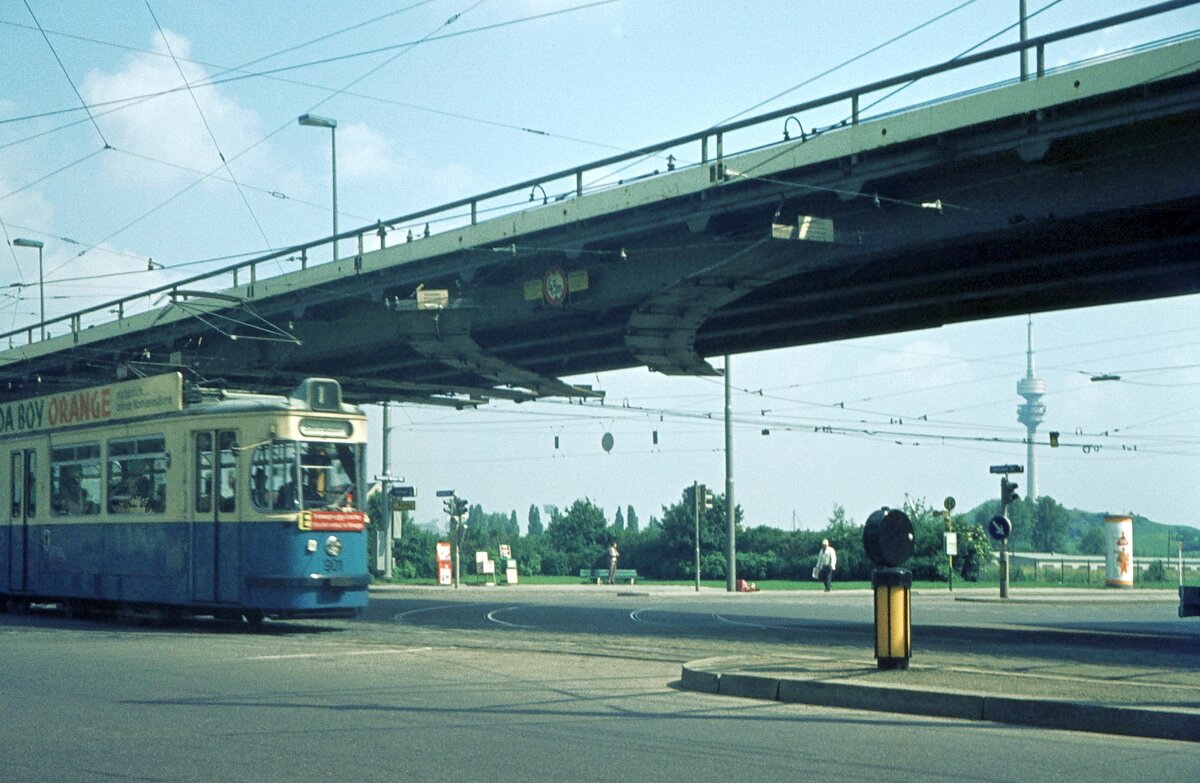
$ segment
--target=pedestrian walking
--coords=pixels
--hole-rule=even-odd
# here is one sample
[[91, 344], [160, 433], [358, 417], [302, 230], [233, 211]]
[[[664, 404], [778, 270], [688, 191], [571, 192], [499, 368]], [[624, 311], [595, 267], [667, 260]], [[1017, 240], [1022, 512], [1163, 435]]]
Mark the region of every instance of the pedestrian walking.
[[616, 540], [611, 540], [608, 553], [609, 559], [608, 584], [612, 585], [615, 584], [615, 577], [619, 555], [618, 547]]
[[813, 570], [813, 574], [814, 578], [818, 578], [823, 582], [825, 592], [830, 592], [832, 575], [837, 566], [837, 557], [836, 552], [827, 539], [822, 539], [822, 549], [818, 555], [816, 565]]

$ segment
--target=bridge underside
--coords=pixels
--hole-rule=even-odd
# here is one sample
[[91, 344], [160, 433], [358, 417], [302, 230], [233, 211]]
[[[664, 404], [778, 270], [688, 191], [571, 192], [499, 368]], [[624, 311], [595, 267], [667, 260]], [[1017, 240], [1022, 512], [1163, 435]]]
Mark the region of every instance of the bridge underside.
[[[250, 300], [203, 305], [205, 317], [166, 319], [152, 327], [88, 341], [70, 341], [50, 352], [7, 352], [0, 397], [12, 399], [50, 388], [110, 381], [119, 366], [140, 373], [184, 366], [198, 377], [235, 387], [283, 391], [307, 375], [333, 376], [358, 402], [388, 399], [467, 405], [482, 401], [590, 393], [557, 380], [563, 376], [644, 365], [669, 375], [713, 373], [703, 357], [793, 346], [1010, 315], [1189, 294], [1200, 289], [1200, 79], [1189, 74], [1157, 83], [846, 154], [822, 154], [806, 165], [779, 171], [770, 165], [773, 147], [707, 167], [711, 186], [653, 202], [524, 232], [501, 241], [455, 247], [418, 262], [369, 268]], [[424, 310], [415, 300], [416, 291], [446, 290], [446, 306]], [[272, 339], [252, 339], [246, 325], [258, 319], [273, 326]], [[780, 153], [836, 140], [819, 137], [777, 146]], [[235, 319], [231, 328], [215, 328], [212, 317], [220, 312]]]

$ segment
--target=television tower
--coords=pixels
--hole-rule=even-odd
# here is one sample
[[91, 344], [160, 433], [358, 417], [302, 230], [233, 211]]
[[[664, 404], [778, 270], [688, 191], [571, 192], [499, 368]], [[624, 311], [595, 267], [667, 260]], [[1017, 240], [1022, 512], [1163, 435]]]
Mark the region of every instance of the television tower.
[[1018, 407], [1018, 421], [1027, 428], [1027, 490], [1026, 499], [1032, 501], [1038, 498], [1038, 487], [1034, 443], [1035, 429], [1045, 420], [1045, 405], [1040, 402], [1045, 393], [1045, 382], [1034, 376], [1034, 366], [1032, 336], [1032, 320], [1030, 316], [1028, 324], [1027, 375], [1017, 383], [1017, 393], [1025, 399], [1025, 403]]

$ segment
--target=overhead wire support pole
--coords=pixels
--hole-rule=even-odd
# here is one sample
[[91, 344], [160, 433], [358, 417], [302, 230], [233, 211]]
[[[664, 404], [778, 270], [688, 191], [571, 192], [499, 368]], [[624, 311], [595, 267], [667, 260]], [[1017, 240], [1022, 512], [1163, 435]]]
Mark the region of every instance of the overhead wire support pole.
[[391, 436], [390, 402], [386, 400], [382, 403], [382, 458], [381, 462], [383, 477], [381, 492], [383, 502], [382, 525], [383, 571], [385, 578], [391, 579], [393, 575], [393, 506], [391, 497], [390, 434]]
[[724, 424], [725, 440], [726, 505], [727, 525], [727, 540], [726, 549], [727, 571], [727, 591], [732, 592], [736, 590], [736, 543], [733, 459], [733, 445], [730, 355], [726, 353], [724, 363], [724, 384], [725, 418]]
[[693, 481], [693, 490], [694, 524], [695, 550], [695, 591], [699, 593], [700, 587], [700, 489], [697, 481]]

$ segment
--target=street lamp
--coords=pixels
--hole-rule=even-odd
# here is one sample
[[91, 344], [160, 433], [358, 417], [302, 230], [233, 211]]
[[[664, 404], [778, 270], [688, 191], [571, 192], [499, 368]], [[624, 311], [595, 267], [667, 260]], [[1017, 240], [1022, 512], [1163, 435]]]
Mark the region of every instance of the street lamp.
[[41, 340], [46, 340], [45, 323], [44, 282], [43, 267], [43, 250], [44, 244], [42, 241], [23, 238], [15, 238], [11, 241], [14, 246], [21, 247], [37, 248], [39, 259], [39, 287], [40, 309], [40, 318], [41, 322], [40, 327]]
[[333, 260], [336, 261], [338, 257], [338, 244], [337, 240], [338, 226], [336, 159], [336, 133], [337, 121], [331, 118], [305, 113], [298, 118], [298, 123], [303, 126], [325, 128], [331, 130], [332, 188], [333, 235]]

